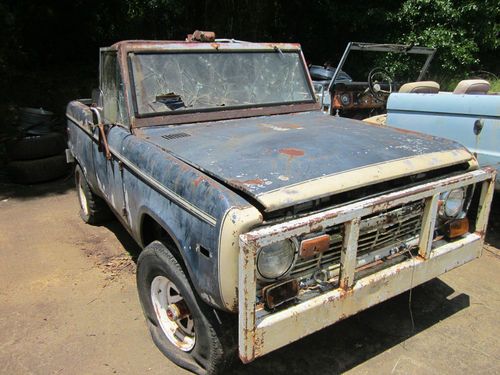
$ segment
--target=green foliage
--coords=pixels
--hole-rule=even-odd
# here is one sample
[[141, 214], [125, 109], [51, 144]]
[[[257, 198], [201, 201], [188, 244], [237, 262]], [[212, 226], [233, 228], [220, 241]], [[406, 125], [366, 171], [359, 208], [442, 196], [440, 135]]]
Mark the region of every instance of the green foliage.
[[[56, 1], [52, 0], [0, 0], [0, 86], [10, 89], [0, 91], [0, 101], [5, 107], [11, 104], [44, 106], [53, 110], [61, 109], [71, 98], [89, 96], [89, 88], [96, 85], [98, 62], [98, 48], [125, 39], [172, 39], [183, 40], [187, 34], [197, 29], [215, 31], [218, 37], [255, 41], [288, 41], [301, 43], [307, 62], [321, 64], [328, 60], [334, 62], [338, 61], [348, 41], [391, 43], [399, 42], [438, 47], [433, 75], [448, 78], [463, 77], [467, 71], [483, 69], [498, 73], [498, 61], [500, 5], [498, 0], [390, 0], [372, 2], [367, 1], [291, 0], [91, 0]], [[415, 70], [402, 58], [385, 64], [404, 78]]]
[[401, 32], [398, 41], [405, 43], [438, 48], [435, 63], [439, 69], [438, 73], [452, 75], [465, 72], [472, 67], [477, 66], [480, 62], [480, 54], [485, 55], [494, 51], [500, 46], [498, 35], [500, 28], [498, 21], [500, 14], [500, 5], [499, 1], [483, 0], [406, 0], [398, 10], [390, 15], [389, 19], [398, 26], [397, 30]]
[[500, 79], [496, 79], [498, 80], [491, 81], [491, 88], [490, 90], [491, 92], [500, 93]]

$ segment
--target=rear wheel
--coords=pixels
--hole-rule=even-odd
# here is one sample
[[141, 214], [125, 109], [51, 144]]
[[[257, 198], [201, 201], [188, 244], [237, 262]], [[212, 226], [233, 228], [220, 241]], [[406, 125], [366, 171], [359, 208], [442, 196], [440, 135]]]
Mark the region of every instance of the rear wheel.
[[139, 296], [152, 338], [159, 350], [173, 362], [182, 367], [198, 374], [216, 374], [225, 370], [236, 356], [236, 349], [235, 320], [233, 316], [213, 309], [204, 303], [192, 288], [182, 268], [176, 259], [163, 243], [155, 241], [146, 247], [139, 257], [137, 269], [137, 283]]
[[87, 182], [82, 170], [78, 164], [75, 168], [75, 180], [78, 198], [80, 205], [80, 215], [83, 221], [86, 223], [94, 225], [99, 224], [112, 218], [112, 213], [104, 200], [93, 193], [88, 183]]

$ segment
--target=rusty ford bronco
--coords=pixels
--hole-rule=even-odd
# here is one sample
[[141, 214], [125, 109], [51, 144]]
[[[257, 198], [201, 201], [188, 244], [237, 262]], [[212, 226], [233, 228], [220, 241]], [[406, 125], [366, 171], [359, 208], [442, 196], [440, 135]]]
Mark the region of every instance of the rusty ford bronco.
[[300, 45], [283, 43], [256, 43], [215, 39], [211, 33], [197, 32], [185, 41], [122, 41], [100, 51], [100, 88], [93, 91], [93, 98], [72, 101], [67, 105], [68, 161], [75, 161], [75, 175], [82, 219], [91, 225], [101, 222], [111, 210], [142, 248], [137, 265], [137, 289], [149, 329], [156, 346], [173, 362], [196, 373], [216, 373], [224, 369], [237, 354], [246, 363], [481, 256], [496, 171], [488, 167], [480, 168], [472, 153], [456, 142], [422, 134], [331, 116], [320, 110]]

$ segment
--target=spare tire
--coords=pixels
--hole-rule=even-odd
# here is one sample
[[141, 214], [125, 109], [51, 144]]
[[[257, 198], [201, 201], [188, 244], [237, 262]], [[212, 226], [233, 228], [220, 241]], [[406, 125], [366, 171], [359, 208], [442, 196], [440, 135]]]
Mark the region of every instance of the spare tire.
[[68, 165], [66, 162], [66, 158], [64, 154], [33, 160], [15, 161], [11, 161], [7, 166], [8, 171], [12, 181], [16, 183], [26, 184], [42, 182], [53, 180], [66, 174], [68, 170]]
[[66, 146], [65, 144], [65, 140], [62, 134], [54, 132], [41, 135], [34, 135], [28, 136], [15, 140], [11, 141], [6, 144], [7, 154], [10, 160], [30, 160], [44, 158], [62, 153]]
[[54, 115], [52, 112], [44, 110], [43, 108], [30, 108], [27, 107], [19, 109], [19, 126], [22, 131], [26, 134], [35, 135], [40, 135], [49, 133], [53, 124], [54, 120]]

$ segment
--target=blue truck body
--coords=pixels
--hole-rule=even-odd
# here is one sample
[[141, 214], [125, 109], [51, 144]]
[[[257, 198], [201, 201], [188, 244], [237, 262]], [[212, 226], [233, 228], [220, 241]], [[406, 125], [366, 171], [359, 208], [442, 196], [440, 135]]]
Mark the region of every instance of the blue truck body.
[[[464, 148], [452, 141], [368, 125], [349, 119], [333, 117], [319, 111], [231, 120], [145, 128], [134, 134], [122, 126], [111, 126], [106, 134], [113, 159], [107, 160], [100, 148], [98, 130], [91, 128], [92, 115], [89, 107], [78, 100], [69, 104], [67, 113], [70, 149], [84, 172], [93, 191], [104, 198], [136, 241], [143, 246], [148, 245], [144, 230], [145, 220], [151, 218], [169, 233], [184, 258], [187, 269], [198, 292], [206, 301], [217, 307], [225, 308], [219, 292], [219, 237], [224, 216], [230, 208], [256, 205], [264, 214], [268, 211], [287, 208], [287, 205], [267, 207], [258, 200], [264, 194], [312, 180], [398, 159], [406, 159], [435, 152], [459, 150]], [[288, 207], [301, 203], [291, 194], [288, 199]], [[208, 251], [209, 257], [200, 254], [200, 246]]]
[[[441, 137], [445, 137], [460, 143], [467, 147], [477, 158], [481, 166], [492, 165], [500, 172], [500, 95], [496, 94], [456, 94], [444, 92], [435, 94], [395, 93], [390, 95], [387, 106], [387, 125], [403, 129], [411, 130]], [[497, 174], [496, 190], [500, 189], [500, 179]]]

